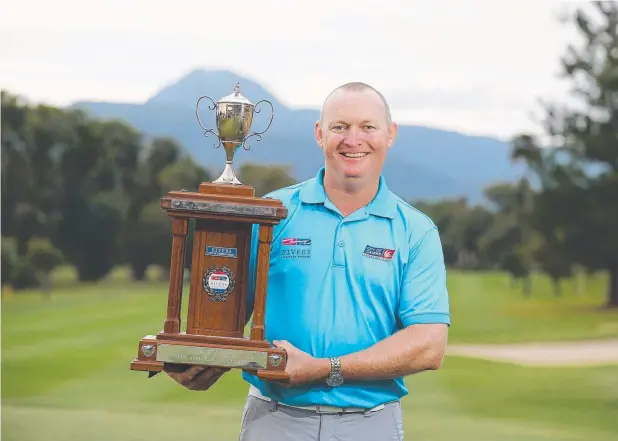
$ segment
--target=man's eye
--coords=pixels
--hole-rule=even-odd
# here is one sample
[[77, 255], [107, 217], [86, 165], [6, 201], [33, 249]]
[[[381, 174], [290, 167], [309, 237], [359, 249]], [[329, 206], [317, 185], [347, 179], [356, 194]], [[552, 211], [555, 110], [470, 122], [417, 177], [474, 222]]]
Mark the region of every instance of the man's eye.
[[333, 128], [331, 129], [336, 130], [343, 130], [344, 127], [341, 125], [336, 125], [331, 127]]
[[366, 130], [374, 130], [375, 128], [374, 126], [370, 125], [366, 125], [364, 126]]

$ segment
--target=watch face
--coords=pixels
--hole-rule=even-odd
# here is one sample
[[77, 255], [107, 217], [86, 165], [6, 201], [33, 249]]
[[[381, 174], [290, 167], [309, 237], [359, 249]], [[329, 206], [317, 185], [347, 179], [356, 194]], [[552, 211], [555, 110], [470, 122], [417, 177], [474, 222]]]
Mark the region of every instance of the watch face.
[[326, 382], [329, 386], [338, 386], [342, 384], [343, 382], [343, 377], [340, 375], [332, 374], [334, 375], [329, 376]]

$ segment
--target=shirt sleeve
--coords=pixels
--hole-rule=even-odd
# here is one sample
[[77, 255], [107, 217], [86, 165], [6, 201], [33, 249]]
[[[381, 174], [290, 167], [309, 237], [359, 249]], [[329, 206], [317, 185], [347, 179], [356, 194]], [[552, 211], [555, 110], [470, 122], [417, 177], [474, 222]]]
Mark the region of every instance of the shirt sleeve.
[[411, 247], [401, 286], [400, 299], [398, 312], [399, 318], [404, 327], [415, 324], [440, 323], [450, 325], [450, 312], [447, 285], [446, 270], [441, 242], [438, 230], [435, 226], [426, 233]]

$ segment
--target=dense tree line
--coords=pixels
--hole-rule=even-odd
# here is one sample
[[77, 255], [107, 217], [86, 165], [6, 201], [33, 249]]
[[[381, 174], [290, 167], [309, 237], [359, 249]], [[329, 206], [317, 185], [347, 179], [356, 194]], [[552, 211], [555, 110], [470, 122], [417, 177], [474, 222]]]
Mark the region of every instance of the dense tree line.
[[[148, 139], [123, 122], [94, 120], [79, 110], [54, 108], [46, 105], [29, 105], [16, 96], [2, 91], [2, 284], [11, 283], [15, 289], [46, 284], [49, 271], [61, 263], [75, 266], [80, 281], [96, 281], [107, 275], [114, 266], [129, 264], [136, 280], [143, 279], [148, 266], [154, 264], [166, 268], [169, 264], [171, 222], [159, 205], [159, 198], [170, 190], [189, 189], [196, 191], [200, 182], [213, 180], [213, 174], [193, 161], [174, 140], [160, 137]], [[285, 169], [247, 165], [240, 171], [256, 189], [257, 195], [294, 182]], [[187, 253], [191, 253], [190, 240]]]
[[[47, 273], [60, 263], [74, 266], [81, 281], [98, 281], [117, 265], [129, 265], [136, 280], [143, 278], [148, 265], [168, 266], [171, 240], [169, 219], [159, 207], [159, 198], [169, 190], [196, 189], [200, 182], [212, 180], [214, 174], [194, 162], [173, 139], [156, 137], [149, 140], [121, 121], [94, 120], [78, 110], [27, 104], [14, 95], [2, 92], [2, 282], [18, 288], [48, 284]], [[448, 266], [471, 270], [500, 269], [523, 281], [523, 294], [530, 295], [530, 274], [541, 271], [554, 279], [556, 294], [560, 294], [560, 280], [571, 276], [577, 268], [590, 272], [605, 271], [609, 276], [607, 305], [618, 307], [618, 7], [615, 2], [594, 2], [570, 16], [581, 37], [582, 44], [570, 46], [561, 62], [564, 76], [575, 84], [567, 104], [546, 104], [543, 122], [549, 143], [524, 133], [513, 140], [512, 159], [527, 163], [529, 173], [517, 183], [497, 183], [485, 190], [487, 204], [471, 205], [464, 199], [413, 203], [433, 219], [440, 228]], [[295, 182], [286, 168], [245, 165], [240, 169], [241, 180], [255, 187], [257, 196]], [[187, 266], [191, 250], [189, 241]]]
[[551, 270], [560, 272], [569, 265], [580, 265], [590, 271], [602, 270], [609, 274], [608, 305], [618, 307], [618, 3], [603, 1], [590, 3], [575, 11], [570, 20], [580, 36], [580, 42], [570, 45], [561, 60], [562, 75], [572, 86], [567, 102], [545, 103], [545, 114], [542, 120], [549, 146], [529, 133], [518, 136], [513, 143], [513, 158], [527, 163], [531, 178], [537, 182], [539, 189], [534, 195], [526, 221], [527, 228], [541, 241], [540, 261]]
[[440, 230], [445, 259], [447, 266], [464, 270], [500, 270], [509, 273], [515, 281], [522, 281], [523, 294], [527, 296], [531, 294], [530, 276], [536, 272], [546, 273], [553, 281], [556, 294], [560, 295], [561, 280], [572, 276], [577, 266], [550, 242], [546, 241], [542, 230], [534, 228], [530, 223], [533, 208], [532, 201], [537, 196], [525, 178], [514, 184], [497, 184], [485, 189], [486, 204], [471, 205], [464, 198], [434, 202], [420, 201], [412, 204], [432, 218]]
[[[589, 272], [604, 271], [609, 275], [607, 306], [618, 307], [618, 4], [614, 2], [591, 2], [566, 19], [575, 26], [581, 40], [578, 44], [569, 45], [561, 63], [563, 77], [573, 85], [566, 103], [545, 103], [541, 120], [547, 141], [542, 141], [533, 135], [525, 133], [514, 138], [512, 149], [513, 161], [523, 161], [528, 165], [529, 174], [516, 185], [496, 185], [486, 190], [489, 207], [468, 207], [464, 201], [451, 201], [425, 205], [426, 211], [436, 219], [444, 235], [446, 257], [450, 264], [472, 268], [501, 268], [528, 282], [531, 271], [541, 271], [551, 276], [559, 293], [559, 280], [572, 274], [577, 267]], [[524, 293], [530, 293], [530, 285], [524, 285]]]

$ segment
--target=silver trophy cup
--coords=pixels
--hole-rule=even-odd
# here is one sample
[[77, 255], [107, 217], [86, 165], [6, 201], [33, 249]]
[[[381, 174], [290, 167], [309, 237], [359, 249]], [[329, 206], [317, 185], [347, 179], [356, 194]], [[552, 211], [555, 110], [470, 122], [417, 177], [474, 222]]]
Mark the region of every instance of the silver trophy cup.
[[[236, 176], [232, 167], [233, 159], [237, 149], [241, 146], [246, 150], [250, 149], [247, 140], [253, 136], [257, 136], [257, 141], [261, 141], [261, 135], [267, 131], [273, 121], [274, 111], [272, 103], [267, 100], [258, 101], [255, 105], [240, 93], [240, 83], [236, 83], [233, 93], [222, 98], [215, 103], [209, 96], [203, 96], [198, 99], [196, 105], [196, 117], [206, 136], [211, 132], [218, 140], [218, 144], [215, 140], [214, 148], [219, 148], [222, 144], [226, 153], [226, 164], [222, 174], [213, 183], [243, 185]], [[267, 127], [262, 131], [249, 134], [253, 120], [253, 114], [261, 112], [256, 108], [262, 103], [270, 104], [271, 114]], [[199, 116], [199, 107], [201, 99], [207, 99], [211, 101], [210, 110], [215, 110], [216, 124], [218, 135], [212, 128], [206, 128], [202, 123]]]

